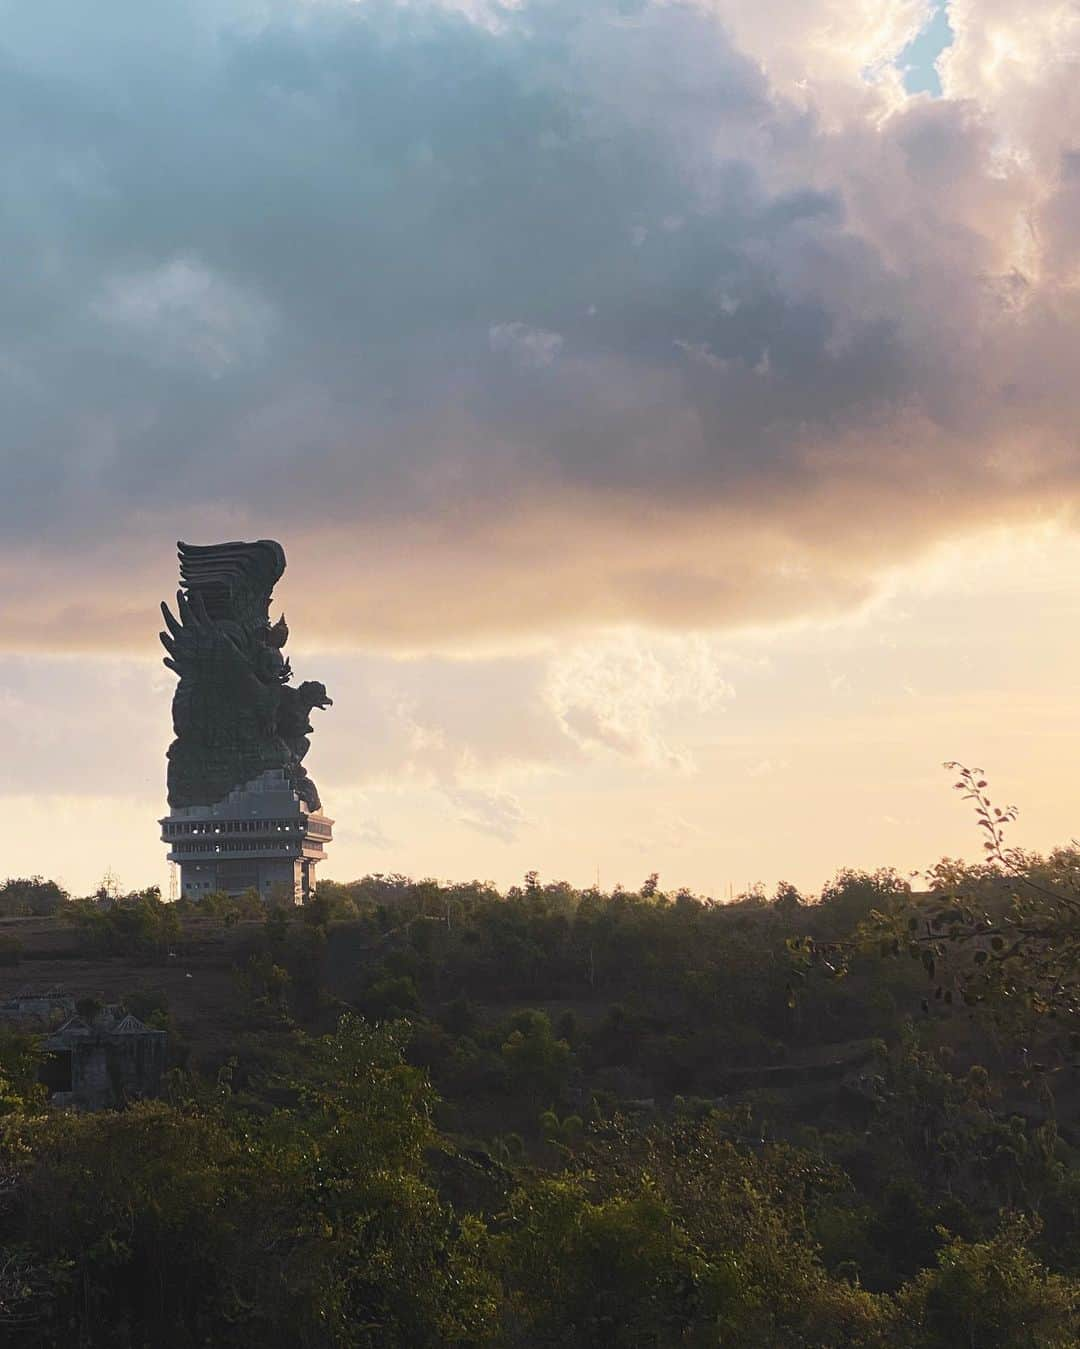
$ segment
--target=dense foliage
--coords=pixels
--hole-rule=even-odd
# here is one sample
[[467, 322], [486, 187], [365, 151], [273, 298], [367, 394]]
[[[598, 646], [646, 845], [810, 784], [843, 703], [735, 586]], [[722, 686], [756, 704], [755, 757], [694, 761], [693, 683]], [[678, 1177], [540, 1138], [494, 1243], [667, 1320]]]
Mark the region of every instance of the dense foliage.
[[11, 876], [0, 884], [0, 916], [37, 916], [53, 914], [63, 907], [70, 897], [56, 882], [37, 876], [16, 878]]
[[[1080, 1175], [1071, 912], [1058, 898], [1080, 858], [1064, 853], [968, 868], [943, 863], [922, 895], [893, 873], [843, 873], [811, 903], [787, 886], [722, 906], [646, 881], [639, 893], [579, 891], [530, 876], [505, 895], [484, 884], [445, 886], [387, 875], [321, 888], [316, 902], [297, 914], [215, 896], [208, 911], [237, 934], [237, 1012], [227, 1051], [193, 1037], [163, 1099], [89, 1116], [47, 1109], [35, 1078], [35, 1043], [11, 1032], [0, 1043], [0, 1336], [24, 1346], [589, 1346], [880, 1346], [904, 1349], [1075, 1345], [1080, 1337]], [[66, 906], [86, 949], [154, 965], [183, 934], [184, 911], [151, 894]], [[168, 1001], [144, 988], [131, 991], [130, 1009], [168, 1027]], [[993, 939], [1026, 923], [1030, 935], [1012, 950]]]

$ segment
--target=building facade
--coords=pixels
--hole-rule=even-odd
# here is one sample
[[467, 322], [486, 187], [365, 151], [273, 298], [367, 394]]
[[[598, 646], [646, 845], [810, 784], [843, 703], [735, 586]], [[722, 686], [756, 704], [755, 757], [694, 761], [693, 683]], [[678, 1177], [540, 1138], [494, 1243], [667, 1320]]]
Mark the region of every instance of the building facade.
[[332, 838], [333, 821], [319, 811], [312, 811], [282, 769], [274, 769], [230, 792], [225, 799], [211, 806], [176, 806], [161, 820], [162, 838], [169, 846], [168, 859], [180, 866], [180, 895], [195, 901], [217, 891], [236, 895], [254, 889], [266, 903], [305, 903], [314, 893], [316, 864], [325, 857], [325, 846]]

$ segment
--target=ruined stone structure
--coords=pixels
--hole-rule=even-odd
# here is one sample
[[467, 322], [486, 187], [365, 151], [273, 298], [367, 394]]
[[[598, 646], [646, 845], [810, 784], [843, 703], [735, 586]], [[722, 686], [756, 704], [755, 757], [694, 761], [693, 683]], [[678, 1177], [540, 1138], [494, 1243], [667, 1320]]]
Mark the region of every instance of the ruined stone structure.
[[0, 1001], [0, 1026], [5, 1025], [32, 1030], [51, 1030], [74, 1015], [76, 1010], [75, 1000], [61, 988], [51, 988], [44, 991], [24, 988]]
[[318, 790], [302, 764], [309, 748], [310, 712], [332, 704], [322, 683], [306, 681], [292, 688], [290, 663], [281, 653], [289, 634], [284, 615], [271, 625], [269, 611], [272, 589], [286, 567], [283, 548], [272, 540], [201, 547], [178, 543], [181, 580], [176, 617], [162, 604], [166, 627], [160, 637], [168, 653], [164, 663], [180, 676], [173, 702], [174, 741], [168, 752], [168, 799], [172, 811], [161, 822], [163, 840], [169, 844], [169, 860], [180, 864], [182, 895], [194, 899], [219, 890], [237, 894], [253, 887], [266, 900], [303, 903], [312, 893], [315, 867], [332, 835], [332, 821], [323, 814]]
[[154, 1097], [159, 1093], [166, 1064], [167, 1032], [150, 1028], [135, 1017], [117, 1008], [106, 1008], [89, 1023], [78, 1016], [69, 1019], [44, 1040], [46, 1056], [41, 1078], [50, 1091], [52, 1104], [91, 1110], [116, 1108], [131, 1100]]
[[76, 1001], [61, 988], [40, 991], [25, 989], [0, 1001], [0, 1025], [43, 1034], [44, 1055], [40, 1075], [54, 1105], [90, 1110], [115, 1108], [135, 1099], [152, 1098], [159, 1093], [167, 1059], [167, 1032], [149, 1027], [117, 1004], [99, 1009], [89, 1021], [76, 1014]]

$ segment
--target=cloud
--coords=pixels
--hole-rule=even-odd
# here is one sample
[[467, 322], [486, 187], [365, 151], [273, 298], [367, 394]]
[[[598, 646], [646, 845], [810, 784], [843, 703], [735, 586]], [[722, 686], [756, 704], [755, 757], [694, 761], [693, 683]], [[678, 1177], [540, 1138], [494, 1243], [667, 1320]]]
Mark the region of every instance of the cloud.
[[458, 822], [507, 843], [516, 841], [524, 828], [533, 823], [515, 796], [503, 791], [461, 787], [446, 788], [445, 795], [455, 812]]
[[649, 638], [625, 633], [615, 637], [581, 645], [554, 659], [549, 669], [547, 693], [548, 702], [566, 735], [586, 752], [602, 749], [643, 761], [687, 769], [694, 765], [685, 747], [668, 739], [667, 726], [674, 712], [688, 708], [698, 714], [711, 711], [734, 692], [721, 674], [711, 644], [702, 640]]
[[[623, 758], [681, 772], [694, 767], [689, 744], [704, 715], [721, 709], [730, 694], [715, 643], [639, 632], [508, 656], [453, 660], [297, 650], [292, 656], [297, 678], [321, 678], [335, 699], [334, 707], [316, 716], [308, 767], [332, 813], [343, 821], [342, 843], [386, 850], [399, 845], [400, 828], [383, 823], [384, 806], [402, 792], [418, 794], [459, 822], [509, 843], [536, 821], [520, 796], [564, 776]], [[175, 681], [171, 673], [147, 660], [0, 655], [0, 732], [7, 750], [0, 768], [0, 799], [82, 795], [119, 801], [139, 800], [144, 826], [164, 807], [165, 750], [172, 735], [169, 712]]]
[[559, 334], [532, 328], [518, 322], [492, 324], [489, 330], [489, 343], [493, 351], [507, 353], [516, 364], [526, 367], [542, 367], [550, 365], [556, 359], [563, 344], [563, 339]]
[[752, 778], [768, 778], [789, 769], [790, 765], [784, 760], [774, 760], [766, 758], [755, 763], [745, 771]]
[[714, 843], [717, 837], [676, 812], [664, 808], [652, 810], [647, 817], [637, 821], [635, 829], [621, 838], [621, 847], [638, 855], [645, 854], [655, 855], [659, 850], [679, 851], [707, 836]]
[[369, 819], [354, 827], [346, 827], [338, 831], [337, 836], [339, 841], [368, 846], [383, 851], [389, 850], [395, 846], [395, 841], [386, 834], [377, 820]]
[[[754, 9], [730, 0], [442, 5], [428, 2], [117, 4], [92, 15], [69, 0], [45, 0], [32, 14], [5, 3], [0, 91], [10, 192], [0, 231], [10, 289], [0, 326], [2, 646], [67, 650], [153, 643], [153, 604], [174, 585], [172, 539], [279, 536], [299, 595], [314, 596], [305, 634], [347, 646], [449, 651], [566, 628], [639, 623], [668, 628], [764, 623], [864, 604], [891, 568], [958, 532], [1075, 509], [1080, 171], [1076, 171], [1075, 7], [1054, 1], [952, 0], [953, 45], [941, 60], [944, 98], [905, 97], [895, 61], [930, 12], [923, 0], [816, 0]], [[580, 743], [620, 736], [619, 725], [577, 706], [563, 717]]]
[[174, 366], [191, 365], [215, 379], [222, 376], [240, 359], [256, 359], [264, 345], [267, 330], [272, 320], [265, 307], [198, 264], [180, 256], [157, 268], [111, 278], [100, 297], [92, 303], [92, 310], [105, 329], [127, 337], [146, 361]]
[[0, 733], [6, 750], [0, 761], [0, 797], [97, 796], [163, 798], [164, 752], [171, 732], [168, 711], [172, 682], [167, 671], [134, 662], [102, 659], [92, 661], [7, 657], [0, 658]]

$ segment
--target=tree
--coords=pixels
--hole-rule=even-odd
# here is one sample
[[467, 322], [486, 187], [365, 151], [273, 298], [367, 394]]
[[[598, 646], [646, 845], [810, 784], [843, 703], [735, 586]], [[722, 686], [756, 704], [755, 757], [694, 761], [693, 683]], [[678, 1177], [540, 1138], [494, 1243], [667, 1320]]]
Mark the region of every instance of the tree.
[[64, 916], [76, 926], [85, 945], [93, 952], [103, 955], [125, 955], [151, 959], [163, 959], [182, 933], [175, 906], [162, 902], [158, 887], [154, 886], [103, 903], [88, 899], [73, 901]]
[[1001, 808], [993, 805], [982, 770], [951, 762], [944, 765], [958, 775], [954, 787], [973, 804], [985, 854], [984, 864], [972, 867], [946, 860], [930, 871], [931, 894], [906, 908], [877, 913], [884, 954], [899, 955], [904, 949], [924, 966], [936, 999], [946, 1006], [986, 1004], [998, 1009], [1006, 1008], [1017, 1029], [1016, 1009], [1022, 1007], [1036, 1019], [1047, 1015], [1075, 1022], [1080, 1016], [1080, 849], [1059, 849], [1047, 859], [1006, 845], [1006, 827], [1018, 817], [1015, 807]]
[[0, 1026], [0, 1116], [36, 1112], [44, 1107], [47, 1093], [37, 1080], [43, 1054], [38, 1039], [32, 1035]]
[[1006, 1219], [992, 1239], [978, 1243], [954, 1239], [938, 1254], [938, 1268], [924, 1270], [897, 1297], [902, 1319], [897, 1343], [915, 1349], [958, 1349], [958, 1345], [979, 1349], [1066, 1349], [1080, 1340], [1080, 1283], [1049, 1272], [1031, 1252], [1028, 1244], [1037, 1229], [1028, 1221], [1014, 1215]]
[[50, 916], [70, 901], [70, 894], [54, 881], [36, 875], [31, 877], [9, 878], [0, 885], [0, 916]]
[[194, 1092], [179, 1106], [144, 1101], [118, 1113], [12, 1113], [0, 1119], [0, 1173], [5, 1177], [4, 1240], [21, 1279], [12, 1293], [9, 1265], [0, 1260], [0, 1328], [10, 1305], [21, 1319], [19, 1344], [46, 1349], [59, 1342], [103, 1349], [214, 1344], [225, 1349], [424, 1349], [487, 1342], [492, 1334], [499, 1289], [487, 1269], [483, 1227], [466, 1218], [458, 1222], [424, 1178], [424, 1155], [437, 1138], [430, 1118], [434, 1097], [423, 1075], [403, 1062], [404, 1030], [345, 1017], [332, 1035], [296, 1038], [298, 1074], [277, 1080], [274, 1090], [288, 1103], [253, 1116], [226, 1090]]
[[539, 1100], [558, 1096], [564, 1086], [569, 1067], [571, 1051], [566, 1041], [555, 1037], [549, 1016], [541, 1011], [527, 1010], [517, 1013], [511, 1020], [511, 1031], [502, 1046], [502, 1057], [515, 1088], [527, 1092], [531, 1098]]

